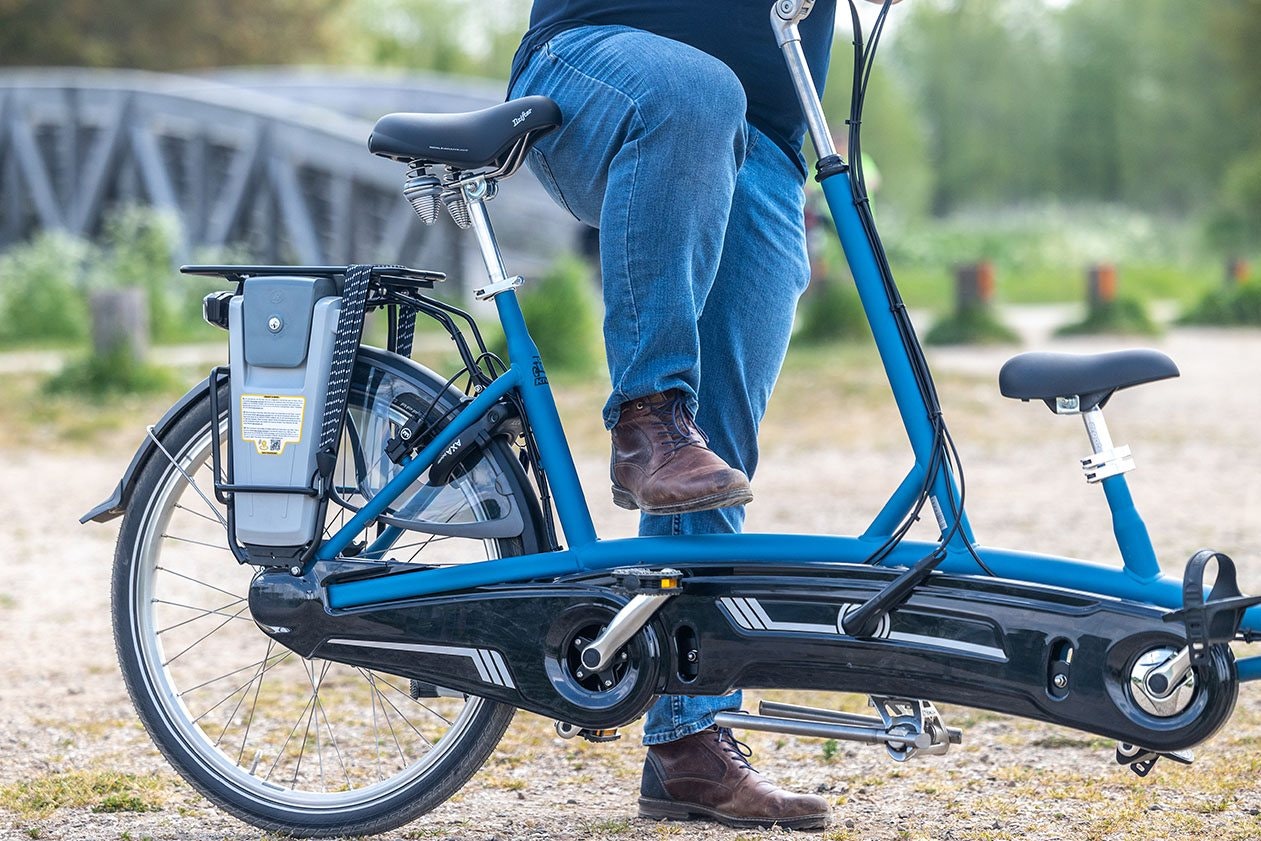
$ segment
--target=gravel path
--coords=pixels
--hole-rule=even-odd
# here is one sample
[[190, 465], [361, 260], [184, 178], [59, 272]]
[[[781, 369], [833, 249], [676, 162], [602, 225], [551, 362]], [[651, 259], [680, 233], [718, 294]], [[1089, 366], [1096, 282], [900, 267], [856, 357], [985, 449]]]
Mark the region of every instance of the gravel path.
[[[109, 621], [108, 576], [117, 525], [79, 527], [73, 522], [115, 484], [135, 439], [131, 433], [91, 442], [6, 451], [0, 459], [0, 507], [8, 519], [5, 587], [0, 594], [0, 838], [109, 839], [256, 839], [260, 834], [215, 810], [175, 778], [136, 723], [115, 665]], [[964, 744], [946, 756], [896, 766], [877, 749], [750, 735], [759, 767], [780, 782], [831, 797], [837, 821], [824, 837], [839, 839], [1261, 838], [1261, 694], [1246, 686], [1233, 725], [1200, 750], [1200, 760], [1189, 769], [1161, 766], [1146, 781], [1111, 763], [1111, 744], [1079, 733], [961, 709], [947, 709], [948, 722], [965, 728]], [[1184, 377], [1122, 393], [1108, 410], [1114, 438], [1133, 447], [1140, 469], [1130, 478], [1165, 567], [1176, 570], [1193, 551], [1208, 544], [1229, 552], [1240, 563], [1244, 590], [1261, 593], [1261, 462], [1257, 428], [1261, 415], [1261, 332], [1178, 331], [1154, 342], [1178, 361]], [[994, 376], [1009, 349], [959, 349], [931, 353], [945, 407], [966, 466], [969, 511], [982, 542], [1112, 562], [1117, 557], [1101, 492], [1082, 483], [1075, 461], [1088, 450], [1078, 422], [998, 397]], [[900, 428], [869, 354], [845, 351], [826, 371], [817, 361], [790, 365], [768, 418], [749, 531], [853, 532], [863, 527], [909, 464]], [[782, 832], [737, 832], [701, 824], [654, 824], [633, 817], [640, 756], [634, 727], [623, 742], [600, 746], [558, 741], [544, 720], [520, 714], [496, 757], [453, 801], [387, 839], [763, 838]], [[604, 489], [606, 464], [591, 394], [566, 395], [561, 406], [580, 448], [580, 468], [603, 536], [628, 534], [635, 519], [611, 506]], [[136, 800], [113, 805], [64, 794], [41, 807], [31, 792], [79, 786], [120, 771], [140, 790]], [[1123, 340], [1073, 340], [1038, 345], [1072, 351], [1123, 347]], [[1034, 312], [1026, 325], [1036, 333], [1045, 316]], [[829, 696], [777, 696], [828, 704]]]

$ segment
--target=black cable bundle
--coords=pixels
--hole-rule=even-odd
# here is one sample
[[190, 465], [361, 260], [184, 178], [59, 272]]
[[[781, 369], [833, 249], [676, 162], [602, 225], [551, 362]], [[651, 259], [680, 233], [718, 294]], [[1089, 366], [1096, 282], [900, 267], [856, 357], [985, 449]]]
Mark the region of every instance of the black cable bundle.
[[[848, 121], [848, 151], [852, 197], [866, 236], [872, 248], [899, 334], [908, 355], [914, 376], [934, 432], [932, 453], [916, 505], [887, 541], [866, 560], [873, 565], [887, 556], [901, 541], [916, 521], [930, 496], [933, 482], [943, 470], [958, 477], [959, 499], [947, 493], [949, 510], [940, 512], [947, 522], [934, 552], [927, 556], [937, 561], [927, 565], [923, 575], [945, 557], [946, 548], [961, 528], [966, 486], [962, 465], [954, 442], [946, 426], [939, 399], [924, 353], [892, 275], [885, 250], [876, 229], [863, 169], [861, 142], [861, 119], [875, 54], [882, 36], [892, 0], [885, 0], [872, 27], [869, 43], [864, 44], [862, 26], [854, 0], [849, 0], [854, 36], [854, 66], [850, 113]], [[965, 543], [972, 557], [987, 574], [994, 575], [969, 543]]]

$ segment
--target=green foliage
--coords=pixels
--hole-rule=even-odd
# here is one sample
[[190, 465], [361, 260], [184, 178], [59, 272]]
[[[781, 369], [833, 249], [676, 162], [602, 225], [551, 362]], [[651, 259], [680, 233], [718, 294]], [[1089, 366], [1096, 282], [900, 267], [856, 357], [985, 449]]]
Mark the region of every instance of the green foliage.
[[824, 761], [830, 763], [834, 761], [838, 754], [839, 750], [839, 745], [836, 739], [828, 739], [823, 742], [821, 750]]
[[999, 320], [989, 306], [974, 306], [964, 308], [937, 321], [927, 333], [924, 340], [926, 344], [935, 345], [985, 344], [1013, 344], [1019, 342], [1019, 336]]
[[1255, 249], [1261, 238], [1261, 145], [1252, 151], [1238, 157], [1224, 174], [1217, 207], [1210, 218], [1208, 234], [1211, 242], [1220, 249], [1231, 252]]
[[213, 2], [175, 2], [165, 0], [11, 0], [0, 3], [0, 65], [126, 67], [162, 70], [245, 64], [278, 64], [298, 60], [317, 60], [338, 38], [329, 15], [345, 0], [217, 0]]
[[1076, 200], [1122, 202], [1152, 209], [1176, 208], [1182, 212], [1207, 206], [1223, 171], [1238, 150], [1256, 145], [1256, 98], [1240, 95], [1258, 76], [1255, 42], [1230, 33], [1261, 31], [1261, 7], [1253, 0], [1198, 4], [1177, 0], [1138, 0], [1033, 4], [1023, 0], [945, 0], [905, 5], [904, 26], [890, 47], [895, 66], [904, 73], [930, 137], [929, 155], [936, 178], [932, 206], [938, 213], [965, 206], [994, 206], [1057, 195]]
[[519, 0], [347, 0], [337, 28], [345, 34], [346, 58], [351, 61], [491, 78], [506, 79], [511, 61], [521, 37], [528, 27], [529, 3]]
[[79, 283], [91, 256], [91, 247], [86, 243], [59, 232], [44, 232], [30, 243], [13, 248], [0, 256], [0, 344], [40, 342], [64, 343], [82, 340], [88, 332], [88, 308]]
[[139, 287], [145, 290], [149, 312], [149, 321], [152, 338], [160, 342], [183, 338], [189, 325], [190, 313], [197, 313], [199, 308], [190, 309], [188, 301], [180, 300], [178, 285], [181, 276], [177, 272], [175, 266], [180, 237], [178, 220], [174, 216], [143, 207], [128, 207], [107, 218], [97, 260], [93, 264], [91, 285], [98, 288], [113, 287]]
[[[590, 269], [580, 258], [570, 255], [560, 258], [538, 281], [527, 281], [520, 294], [521, 308], [532, 337], [539, 349], [548, 372], [590, 376], [603, 368], [604, 356], [600, 330], [600, 304], [592, 285]], [[501, 335], [490, 340], [492, 350], [501, 356], [506, 356], [506, 345]]]
[[1234, 326], [1261, 326], [1261, 282], [1252, 282], [1215, 290], [1208, 294], [1192, 309], [1180, 319], [1180, 323], [1195, 325]]
[[870, 333], [857, 291], [849, 279], [828, 278], [809, 289], [799, 304], [799, 324], [795, 337], [796, 341], [809, 345], [840, 341], [860, 340], [869, 337]]
[[1142, 302], [1136, 299], [1127, 297], [1119, 297], [1112, 300], [1090, 307], [1086, 316], [1082, 321], [1064, 326], [1057, 330], [1055, 334], [1063, 336], [1103, 334], [1123, 334], [1154, 335], [1159, 333], [1160, 329], [1152, 320]]
[[121, 346], [102, 354], [92, 353], [70, 362], [44, 385], [48, 394], [82, 397], [98, 397], [161, 392], [178, 388], [179, 381], [173, 373], [167, 369], [148, 364], [138, 359], [125, 347]]

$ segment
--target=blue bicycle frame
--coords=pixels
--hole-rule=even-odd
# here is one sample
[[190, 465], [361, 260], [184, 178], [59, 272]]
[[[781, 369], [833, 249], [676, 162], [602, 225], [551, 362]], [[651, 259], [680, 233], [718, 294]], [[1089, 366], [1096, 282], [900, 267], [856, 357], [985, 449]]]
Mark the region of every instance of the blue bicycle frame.
[[[512, 283], [493, 296], [507, 340], [511, 365], [403, 467], [402, 471], [317, 550], [317, 560], [335, 558], [403, 493], [461, 433], [511, 391], [520, 396], [537, 444], [537, 456], [547, 476], [568, 549], [328, 585], [328, 606], [346, 609], [503, 583], [522, 582], [635, 565], [682, 566], [772, 563], [862, 564], [888, 541], [919, 500], [928, 472], [934, 470], [928, 490], [944, 534], [950, 534], [939, 571], [959, 575], [982, 574], [976, 556], [998, 577], [1176, 609], [1183, 607], [1182, 580], [1162, 574], [1150, 539], [1122, 474], [1102, 480], [1123, 562], [1120, 568], [1083, 561], [977, 546], [948, 464], [933, 461], [938, 443], [925, 400], [915, 378], [911, 353], [900, 334], [874, 247], [859, 212], [849, 170], [841, 165], [822, 178], [823, 189], [914, 455], [912, 467], [868, 528], [859, 537], [768, 534], [651, 537], [599, 540], [588, 509], [539, 352], [526, 327]], [[883, 566], [909, 566], [937, 549], [939, 544], [903, 540], [879, 561]], [[826, 134], [812, 83], [799, 86], [810, 121], [811, 135], [822, 159]], [[489, 224], [478, 201], [474, 220], [492, 278], [502, 273]], [[362, 552], [364, 557], [380, 557], [401, 534], [391, 527]], [[1236, 663], [1240, 681], [1261, 679], [1261, 656], [1251, 656]], [[780, 36], [794, 74], [806, 72], [803, 59], [793, 68], [799, 42]], [[1261, 632], [1261, 606], [1247, 610], [1241, 631]], [[784, 31], [794, 35], [795, 22]]]

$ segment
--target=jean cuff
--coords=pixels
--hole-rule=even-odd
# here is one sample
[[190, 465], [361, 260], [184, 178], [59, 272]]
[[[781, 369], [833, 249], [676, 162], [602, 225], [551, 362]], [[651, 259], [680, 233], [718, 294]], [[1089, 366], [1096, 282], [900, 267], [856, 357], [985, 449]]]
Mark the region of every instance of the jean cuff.
[[646, 746], [656, 745], [678, 740], [710, 728], [714, 725], [714, 717], [717, 711], [705, 714], [701, 719], [677, 725], [671, 729], [662, 733], [644, 734], [641, 743]]

